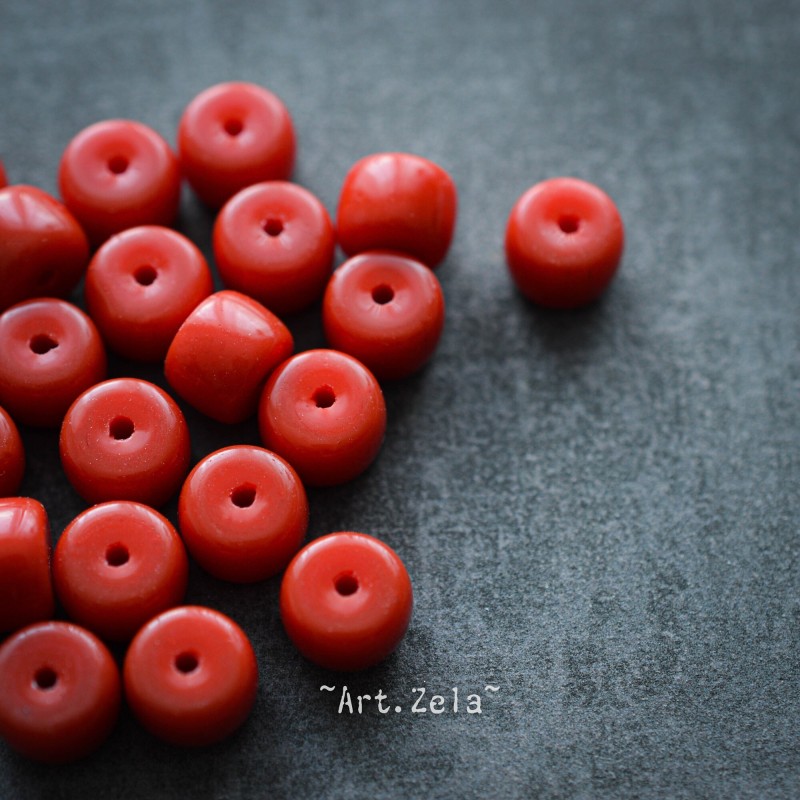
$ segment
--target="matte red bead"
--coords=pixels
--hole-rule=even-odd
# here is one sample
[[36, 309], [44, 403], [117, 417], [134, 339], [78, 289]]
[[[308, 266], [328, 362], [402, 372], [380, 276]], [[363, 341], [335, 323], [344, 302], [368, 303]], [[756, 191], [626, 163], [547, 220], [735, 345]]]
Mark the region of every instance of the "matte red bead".
[[269, 374], [292, 353], [294, 343], [288, 328], [271, 312], [251, 298], [237, 292], [228, 290], [215, 293], [199, 304], [179, 329], [168, 351], [165, 363], [165, 374], [172, 388], [185, 400], [204, 414], [224, 423], [241, 422], [256, 412], [260, 393]]
[[280, 596], [281, 617], [287, 634], [303, 655], [323, 668], [346, 671], [365, 669], [385, 659], [397, 646], [405, 634], [410, 620], [413, 602], [412, 585], [406, 569], [398, 555], [380, 540], [362, 533], [340, 532], [321, 537], [307, 545], [294, 558], [284, 574]]
[[92, 320], [76, 306], [59, 299], [45, 298], [26, 301], [11, 307], [0, 315], [0, 340], [3, 344], [3, 357], [0, 361], [0, 403], [18, 423], [35, 426], [54, 427], [60, 425], [66, 411], [79, 394], [106, 377], [106, 354], [101, 338]]
[[62, 426], [60, 438], [61, 461], [68, 479], [79, 494], [91, 504], [109, 500], [131, 500], [155, 507], [163, 505], [180, 487], [188, 471], [191, 453], [188, 427], [180, 408], [166, 392], [149, 382], [132, 378], [121, 378], [105, 381], [82, 394], [69, 409]]
[[13, 631], [34, 622], [51, 618], [54, 612], [54, 599], [51, 580], [50, 563], [50, 531], [48, 517], [44, 507], [35, 499], [23, 497], [0, 498], [0, 632]]
[[183, 543], [176, 530], [166, 518], [150, 507], [132, 501], [112, 501], [93, 506], [80, 514], [65, 528], [56, 545], [53, 560], [53, 576], [57, 595], [71, 619], [107, 640], [127, 641], [154, 616], [183, 601], [188, 579], [188, 560]]
[[16, 750], [32, 759], [53, 763], [71, 762], [89, 755], [99, 747], [110, 734], [117, 720], [121, 698], [121, 683], [119, 670], [109, 651], [97, 637], [78, 626], [67, 622], [52, 621], [34, 624], [17, 632], [0, 645], [0, 735]]

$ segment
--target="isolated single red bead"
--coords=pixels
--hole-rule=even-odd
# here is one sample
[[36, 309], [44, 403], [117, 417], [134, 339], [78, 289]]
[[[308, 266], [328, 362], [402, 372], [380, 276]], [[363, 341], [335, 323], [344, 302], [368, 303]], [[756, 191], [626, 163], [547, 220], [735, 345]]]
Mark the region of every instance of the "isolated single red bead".
[[66, 297], [76, 285], [86, 269], [89, 259], [89, 244], [83, 229], [65, 206], [47, 193], [37, 188], [23, 185], [15, 185], [0, 190], [0, 311], [31, 297]]
[[395, 250], [408, 254], [433, 268], [443, 260], [449, 248], [454, 231], [457, 211], [457, 192], [453, 180], [443, 168], [425, 158], [405, 153], [379, 153], [362, 158], [348, 172], [340, 194], [337, 216], [337, 235], [340, 246], [350, 256], [369, 250]]
[[16, 425], [11, 416], [0, 406], [0, 498], [15, 496], [23, 479], [25, 468], [25, 453], [23, 443]]
[[309, 191], [295, 184], [280, 181], [255, 184], [239, 192], [227, 202], [220, 212], [214, 225], [213, 248], [218, 270], [225, 285], [253, 297], [275, 313], [288, 314], [301, 310], [320, 298], [331, 273], [335, 247], [334, 230], [328, 214], [321, 202]]
[[386, 408], [382, 392], [376, 379], [368, 369], [355, 358], [335, 350], [317, 349], [297, 354], [277, 368], [265, 386], [259, 405], [259, 427], [263, 444], [286, 459], [297, 471], [304, 483], [316, 486], [341, 484], [359, 475], [372, 463], [380, 449], [386, 428]]
[[18, 423], [35, 426], [54, 427], [59, 426], [69, 406], [81, 392], [105, 378], [107, 362], [102, 340], [92, 320], [76, 306], [60, 299], [46, 298], [24, 301], [0, 313], [0, 341], [3, 347], [3, 356], [0, 360], [0, 403]]
[[350, 258], [335, 271], [326, 289], [323, 301], [323, 320], [326, 337], [331, 347], [353, 355], [363, 363], [380, 379], [396, 379], [405, 377], [417, 371], [430, 359], [438, 343], [444, 323], [444, 300], [440, 284], [433, 272], [419, 261], [396, 253], [373, 251]]
[[109, 500], [131, 500], [155, 507], [163, 505], [180, 487], [188, 471], [190, 462], [190, 443], [188, 427], [180, 408], [168, 394], [152, 383], [135, 378], [117, 378], [98, 384], [81, 395], [70, 408], [64, 419], [60, 436], [60, 452], [62, 465], [71, 484], [87, 502], [97, 503]]
[[97, 637], [77, 625], [58, 621], [36, 623], [17, 632], [0, 645], [0, 734], [12, 748], [32, 759], [53, 763], [71, 762], [89, 755], [106, 740], [117, 720], [121, 698], [121, 683], [119, 670], [109, 651]]
[[413, 596], [411, 581], [404, 565], [397, 554], [380, 540], [362, 533], [338, 532], [319, 538], [304, 547], [291, 562], [283, 577], [280, 595], [280, 613], [287, 634], [301, 653], [315, 663], [327, 669], [346, 671], [360, 670], [377, 664], [393, 652], [406, 633], [412, 612]]
[[237, 292], [226, 290], [211, 295], [199, 304], [179, 329], [169, 349], [165, 362], [165, 374], [172, 388], [185, 400], [204, 414], [226, 424], [240, 422], [256, 413], [260, 393], [268, 376], [275, 367], [291, 355], [294, 345], [293, 339], [288, 329], [274, 314], [251, 298]]
[[196, 606], [184, 606], [160, 614], [143, 627], [133, 640], [124, 661], [123, 674], [126, 697], [132, 712], [151, 733], [171, 743], [190, 746], [203, 746], [225, 739], [244, 723], [256, 699], [258, 671], [254, 652], [247, 636], [233, 620], [213, 609]]
[[151, 128], [139, 122], [115, 119], [96, 123], [82, 130], [70, 141], [61, 158], [58, 177], [60, 192], [65, 204], [82, 225], [93, 245], [97, 246], [115, 233], [141, 225], [172, 225], [176, 219], [180, 199], [181, 177], [177, 158], [163, 138]]
[[533, 186], [518, 199], [510, 214], [506, 228], [505, 248], [508, 266], [513, 279], [520, 290], [529, 300], [546, 307], [564, 309], [583, 307], [598, 298], [613, 279], [621, 260], [624, 244], [624, 231], [621, 216], [612, 199], [601, 188], [580, 179], [564, 177], [544, 181]]
[[47, 514], [43, 506], [35, 499], [23, 497], [0, 498], [0, 632], [13, 631], [34, 622], [51, 618], [54, 612], [54, 602], [50, 569], [50, 532]]
[[284, 104], [275, 94], [255, 84], [242, 82], [230, 82], [215, 85], [198, 94], [185, 109], [178, 127], [178, 152], [183, 173], [198, 196], [211, 207], [218, 208], [237, 192], [247, 186], [264, 181], [289, 179], [295, 161], [296, 141], [292, 120]]
[[120, 233], [107, 240], [94, 255], [87, 270], [84, 290], [87, 309], [109, 347], [116, 352], [130, 359], [150, 362], [163, 360], [175, 334], [190, 312], [213, 291], [212, 275], [204, 257], [198, 248], [182, 234], [162, 226], [140, 226]]
[[188, 560], [182, 540], [170, 522], [153, 508], [132, 501], [111, 501], [94, 506], [81, 513], [66, 527], [56, 545], [53, 560], [53, 577], [57, 596], [71, 619], [106, 640], [123, 641], [131, 639], [140, 628], [154, 616], [182, 602], [188, 581]]

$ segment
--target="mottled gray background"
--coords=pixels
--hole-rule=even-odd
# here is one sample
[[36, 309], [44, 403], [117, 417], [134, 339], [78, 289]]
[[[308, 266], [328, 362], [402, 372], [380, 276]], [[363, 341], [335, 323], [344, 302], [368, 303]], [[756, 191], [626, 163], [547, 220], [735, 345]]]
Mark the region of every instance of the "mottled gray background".
[[[277, 579], [251, 588], [226, 585], [193, 570], [188, 600], [218, 607], [239, 621], [254, 641], [261, 669], [259, 698], [251, 719], [233, 739], [202, 752], [171, 749], [146, 734], [126, 711], [107, 745], [83, 763], [56, 770], [29, 763], [0, 745], [0, 797], [102, 797], [787, 798], [800, 796], [798, 498], [800, 479], [799, 263], [800, 259], [800, 15], [796, 1], [516, 2], [509, 0], [357, 2], [5, 1], [0, 8], [0, 154], [12, 179], [55, 191], [58, 159], [70, 136], [97, 119], [128, 116], [150, 124], [172, 141], [182, 108], [199, 90], [224, 79], [250, 79], [276, 91], [291, 109], [300, 141], [296, 180], [316, 193], [333, 213], [346, 169], [363, 154], [402, 149], [428, 156], [452, 172], [460, 192], [460, 214], [452, 251], [439, 270], [449, 312], [436, 360], [419, 376], [386, 389], [390, 421], [385, 446], [373, 469], [349, 486], [311, 493], [311, 538], [338, 529], [364, 530], [385, 539], [407, 562], [417, 596], [412, 626], [398, 652], [378, 669], [345, 679], [313, 668], [292, 649], [277, 619]], [[506, 273], [502, 249], [505, 220], [514, 201], [531, 183], [564, 173], [597, 182], [615, 198], [627, 226], [627, 248], [619, 278], [599, 305], [577, 313], [543, 312], [517, 296]], [[30, 465], [22, 491], [46, 502], [56, 536], [83, 505], [58, 472], [55, 434], [24, 430]], [[411, 688], [484, 693], [483, 714], [410, 714]], [[340, 716], [321, 682], [387, 695], [404, 706], [403, 714]], [[226, 429], [187, 409], [196, 458], [224, 444], [258, 440], [254, 423]], [[210, 255], [211, 216], [185, 191], [180, 227]], [[302, 349], [322, 343], [318, 308], [289, 322]], [[164, 383], [158, 371], [115, 361], [113, 375], [136, 374]]]

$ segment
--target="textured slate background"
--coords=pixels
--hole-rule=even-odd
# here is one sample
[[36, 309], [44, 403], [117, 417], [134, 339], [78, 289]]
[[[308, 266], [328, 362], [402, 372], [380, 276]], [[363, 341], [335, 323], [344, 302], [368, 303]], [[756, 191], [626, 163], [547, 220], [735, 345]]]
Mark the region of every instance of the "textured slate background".
[[[378, 534], [401, 554], [412, 575], [417, 601], [409, 635], [393, 658], [366, 674], [344, 678], [314, 669], [293, 651], [276, 617], [278, 580], [251, 587], [228, 586], [193, 570], [188, 599], [220, 608], [241, 623], [254, 642], [263, 674], [256, 709], [247, 725], [228, 742], [201, 752], [167, 747], [145, 733], [126, 711], [104, 749], [82, 763], [56, 770], [29, 763], [0, 745], [0, 797], [583, 797], [797, 797], [800, 793], [798, 503], [800, 472], [798, 283], [800, 194], [800, 17], [796, 3], [687, 0], [525, 3], [506, 0], [359, 2], [113, 2], [28, 0], [0, 6], [0, 152], [12, 179], [55, 191], [58, 157], [72, 134], [108, 116], [140, 119], [172, 140], [182, 108], [199, 90], [224, 79], [253, 79], [280, 94], [294, 115], [300, 146], [296, 177], [333, 211], [346, 170], [360, 156], [383, 149], [425, 154], [452, 172], [460, 190], [459, 230], [440, 271], [449, 315], [438, 355], [424, 374], [386, 389], [390, 420], [385, 447], [371, 471], [349, 486], [311, 493], [311, 537], [343, 528]], [[580, 313], [548, 313], [518, 297], [505, 271], [501, 242], [510, 206], [531, 183], [560, 173], [595, 181], [615, 198], [627, 225], [627, 251], [619, 277], [602, 303]], [[30, 463], [22, 491], [46, 502], [56, 536], [83, 505], [58, 472], [55, 433], [24, 430]], [[483, 714], [411, 714], [412, 687], [484, 693]], [[405, 707], [402, 714], [343, 716], [322, 682], [373, 694], [380, 689]], [[187, 410], [196, 458], [231, 442], [258, 441], [254, 423], [226, 429]], [[186, 190], [180, 226], [210, 255], [211, 217]], [[301, 348], [322, 344], [317, 308], [290, 322]], [[112, 372], [163, 381], [158, 371], [115, 361]]]

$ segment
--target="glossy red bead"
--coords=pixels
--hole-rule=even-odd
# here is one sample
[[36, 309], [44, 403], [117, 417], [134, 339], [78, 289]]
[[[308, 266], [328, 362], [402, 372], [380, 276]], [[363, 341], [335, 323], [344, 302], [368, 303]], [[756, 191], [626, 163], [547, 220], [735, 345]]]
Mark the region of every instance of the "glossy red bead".
[[84, 392], [70, 408], [64, 419], [60, 436], [61, 461], [68, 479], [76, 490], [87, 502], [96, 503], [108, 500], [131, 500], [155, 507], [163, 505], [180, 487], [189, 469], [190, 457], [189, 433], [183, 414], [173, 399], [160, 388], [146, 381], [132, 378], [120, 378], [106, 381]]
[[291, 562], [284, 575], [280, 595], [280, 613], [287, 634], [301, 653], [316, 664], [328, 669], [347, 671], [364, 669], [382, 661], [397, 647], [407, 630], [412, 612], [413, 598], [411, 581], [404, 565], [397, 554], [380, 540], [362, 533], [340, 532], [321, 537], [305, 546]]
[[16, 495], [24, 475], [26, 458], [23, 443], [16, 425], [11, 416], [0, 406], [0, 498]]
[[182, 540], [170, 522], [155, 510], [142, 504], [128, 501], [113, 501], [96, 505], [77, 516], [64, 530], [56, 545], [53, 560], [53, 576], [56, 593], [70, 618], [106, 640], [127, 641], [154, 616], [182, 602], [188, 581], [188, 560]]
[[165, 374], [172, 388], [185, 400], [206, 415], [226, 424], [240, 422], [255, 414], [261, 389], [272, 370], [292, 353], [294, 343], [288, 328], [272, 313], [254, 300], [237, 292], [228, 290], [215, 293], [199, 304], [179, 329], [168, 351], [165, 363]]
[[457, 211], [457, 192], [453, 180], [445, 170], [428, 159], [405, 153], [379, 153], [362, 158], [348, 172], [340, 193], [337, 216], [337, 235], [340, 246], [350, 256], [369, 250], [397, 250], [418, 259], [433, 268], [443, 260], [449, 248], [454, 231]]
[[48, 517], [44, 507], [35, 499], [23, 497], [0, 498], [0, 632], [14, 631], [33, 622], [49, 619], [54, 614], [54, 603], [50, 567], [50, 533]]
[[624, 244], [624, 231], [621, 217], [612, 199], [597, 186], [582, 180], [564, 177], [546, 180], [530, 188], [516, 202], [509, 216], [506, 232], [505, 247], [508, 266], [513, 279], [520, 290], [527, 298], [545, 307], [564, 309], [585, 306], [599, 297], [614, 277], [621, 260]]
[[69, 406], [82, 391], [106, 378], [106, 354], [100, 335], [91, 319], [77, 307], [61, 299], [45, 298], [25, 301], [9, 308], [0, 315], [0, 340], [3, 344], [3, 356], [0, 360], [0, 403], [18, 423], [35, 426], [54, 427], [60, 424]]
[[284, 457], [297, 471], [304, 483], [315, 486], [341, 484], [352, 479], [364, 471], [376, 457], [383, 440], [386, 424], [386, 406], [380, 386], [370, 371], [356, 359], [346, 354], [332, 350], [318, 349], [297, 354], [277, 368], [264, 388], [259, 407], [259, 423], [261, 438], [266, 447]]
[[185, 606], [165, 612], [150, 621], [134, 638], [128, 650], [123, 667], [124, 688], [129, 706], [141, 723], [156, 736], [177, 745], [200, 746], [220, 741], [240, 727], [249, 715], [256, 697], [258, 673], [254, 652], [247, 636], [233, 620], [212, 609], [196, 606]]
[[85, 229], [92, 243], [96, 246], [115, 233], [140, 225], [172, 225], [177, 216], [180, 197], [181, 178], [178, 160], [164, 139], [154, 130], [139, 122], [116, 119], [96, 123], [79, 132], [69, 143], [61, 158], [58, 177], [60, 193], [66, 205]]
[[213, 291], [212, 276], [204, 257], [198, 248], [182, 234], [162, 226], [139, 226], [115, 235], [103, 244], [91, 260], [86, 274], [85, 295], [87, 309], [109, 347], [127, 358], [143, 361], [161, 361], [180, 326], [195, 307]]
[[86, 269], [89, 259], [89, 243], [81, 227], [66, 207], [44, 191], [31, 186], [15, 185], [0, 190], [0, 311], [31, 297], [66, 297], [76, 285]]
[[255, 84], [242, 82], [229, 82], [213, 86], [200, 93], [189, 103], [180, 120], [178, 131], [178, 152], [183, 172], [193, 189], [207, 205], [218, 208], [237, 192], [247, 186], [264, 181], [289, 179], [295, 159], [296, 141], [292, 120], [284, 104], [275, 94]]
[[444, 300], [440, 284], [431, 270], [415, 259], [395, 253], [374, 251], [350, 258], [335, 271], [326, 289], [323, 301], [323, 320], [326, 337], [332, 348], [351, 354], [363, 363], [380, 379], [403, 378], [417, 371], [430, 359], [438, 343], [444, 322]]
[[19, 631], [0, 645], [0, 734], [12, 748], [33, 759], [53, 763], [71, 762], [89, 755], [101, 745], [111, 732], [117, 719], [121, 700], [121, 684], [119, 670], [107, 648], [90, 632], [70, 623], [51, 621], [29, 626]]
[[252, 582], [269, 578], [282, 570], [302, 544], [308, 524], [308, 504], [305, 491], [295, 470], [284, 460], [270, 451], [255, 446], [237, 445], [216, 451], [199, 462], [187, 478], [179, 499], [179, 523], [181, 534], [192, 556], [208, 572], [221, 579], [238, 582]]
[[335, 246], [335, 236], [329, 216], [321, 202], [309, 191], [295, 184], [279, 181], [272, 181], [251, 186], [238, 193], [227, 202], [218, 215], [214, 228], [213, 241], [214, 254], [220, 275], [226, 286], [252, 296], [275, 313], [288, 314], [301, 310], [320, 298], [331, 273]]

